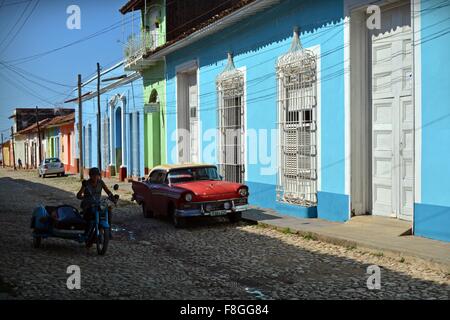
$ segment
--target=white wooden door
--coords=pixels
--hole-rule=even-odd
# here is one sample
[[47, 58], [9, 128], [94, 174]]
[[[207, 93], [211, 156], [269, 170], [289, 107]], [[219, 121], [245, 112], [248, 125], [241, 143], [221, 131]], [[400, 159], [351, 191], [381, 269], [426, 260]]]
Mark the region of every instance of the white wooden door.
[[189, 119], [190, 144], [190, 162], [199, 162], [198, 153], [198, 98], [197, 79], [195, 73], [194, 73], [189, 76], [188, 83]]
[[395, 170], [394, 143], [395, 135], [393, 125], [394, 99], [378, 99], [373, 101], [372, 148], [372, 186], [373, 200], [372, 213], [375, 215], [392, 216], [395, 212], [396, 195]]
[[409, 4], [382, 12], [382, 29], [372, 33], [372, 214], [411, 220], [413, 207], [413, 131], [412, 76], [412, 63], [410, 15]]

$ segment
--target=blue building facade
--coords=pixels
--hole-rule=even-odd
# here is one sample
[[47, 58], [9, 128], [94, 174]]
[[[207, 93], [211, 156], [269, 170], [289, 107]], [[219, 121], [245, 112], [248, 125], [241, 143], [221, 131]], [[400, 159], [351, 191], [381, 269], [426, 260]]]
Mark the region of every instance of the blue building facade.
[[[450, 91], [448, 55], [450, 51], [450, 8], [437, 0], [385, 1], [375, 7], [365, 0], [320, 1], [298, 0], [260, 0], [256, 1], [155, 53], [158, 58], [164, 57], [166, 65], [166, 151], [168, 162], [216, 162], [224, 175], [244, 182], [251, 188], [250, 204], [304, 218], [318, 218], [342, 222], [349, 220], [352, 216], [369, 214], [410, 221], [414, 234], [439, 240], [450, 241], [450, 124], [449, 111]], [[227, 127], [235, 128], [234, 135], [227, 135]]]
[[420, 120], [417, 124], [416, 150], [421, 156], [416, 165], [417, 174], [419, 178], [414, 209], [414, 229], [416, 235], [433, 238], [441, 240], [450, 241], [450, 167], [449, 163], [450, 155], [450, 90], [450, 80], [448, 76], [450, 72], [450, 66], [447, 62], [449, 57], [450, 47], [450, 35], [448, 31], [450, 26], [450, 9], [448, 4], [442, 5], [441, 1], [434, 0], [432, 1], [421, 1], [420, 12], [420, 30], [418, 42], [417, 55], [421, 62], [417, 70], [421, 75], [421, 85], [417, 89], [418, 97], [421, 111], [416, 111]]
[[[344, 81], [342, 72], [343, 66], [343, 25], [342, 4], [338, 1], [325, 1], [318, 3], [307, 1], [285, 1], [220, 32], [193, 44], [166, 57], [167, 83], [167, 117], [168, 121], [167, 152], [169, 161], [175, 162], [179, 161], [176, 155], [177, 103], [177, 67], [192, 60], [197, 64], [199, 111], [203, 147], [199, 155], [199, 161], [218, 163], [218, 152], [210, 151], [217, 140], [217, 134], [213, 133], [217, 126], [217, 101], [216, 78], [227, 65], [227, 52], [233, 52], [236, 68], [244, 68], [246, 83], [245, 124], [248, 131], [246, 142], [247, 146], [256, 144], [260, 147], [246, 153], [245, 183], [249, 185], [251, 192], [251, 203], [301, 217], [312, 217], [334, 215], [344, 212], [348, 216], [348, 197], [345, 193], [344, 182]], [[321, 106], [331, 111], [323, 113], [322, 121], [321, 162], [324, 169], [317, 207], [294, 206], [276, 200], [277, 170], [277, 108], [276, 63], [278, 58], [289, 50], [292, 40], [292, 31], [294, 26], [299, 26], [302, 31], [301, 41], [305, 47], [312, 47], [321, 54], [320, 61], [322, 76], [329, 78], [321, 84]], [[328, 206], [322, 207], [329, 201], [320, 201], [321, 196], [333, 203], [332, 210]], [[249, 140], [255, 135], [256, 139]], [[260, 159], [253, 159], [256, 155]]]
[[[126, 178], [138, 178], [144, 175], [144, 119], [143, 115], [144, 107], [142, 92], [142, 78], [127, 83], [111, 87], [106, 92], [101, 94], [101, 104], [100, 108], [101, 114], [100, 136], [101, 140], [100, 150], [101, 158], [101, 168], [102, 174], [109, 177], [116, 176], [122, 180]], [[97, 97], [95, 92], [84, 98], [82, 111], [83, 167], [87, 169], [98, 166], [98, 146], [97, 139], [98, 135], [97, 124]], [[79, 113], [76, 108], [76, 122], [75, 127], [77, 132], [76, 136], [79, 137], [78, 128]], [[76, 141], [76, 157], [79, 158], [78, 141]]]

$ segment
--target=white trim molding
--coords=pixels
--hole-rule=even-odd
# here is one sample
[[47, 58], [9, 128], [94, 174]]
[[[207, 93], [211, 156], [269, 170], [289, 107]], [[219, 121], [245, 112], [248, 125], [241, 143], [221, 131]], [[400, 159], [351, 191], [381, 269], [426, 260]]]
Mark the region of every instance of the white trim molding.
[[322, 78], [321, 59], [321, 45], [316, 45], [305, 49], [311, 50], [317, 57], [316, 62], [316, 70], [318, 79], [316, 88], [317, 92], [316, 96], [317, 98], [317, 102], [316, 111], [317, 115], [316, 124], [317, 128], [316, 135], [316, 140], [317, 154], [316, 158], [317, 164], [317, 192], [321, 191], [322, 174], [321, 169], [322, 165], [321, 160], [321, 105], [322, 96], [321, 87]]
[[422, 90], [421, 92], [422, 85], [421, 81], [422, 77], [421, 72], [421, 0], [411, 0], [412, 25], [413, 31], [413, 66], [414, 84], [413, 88], [414, 114], [414, 126], [415, 130], [414, 139], [414, 203], [421, 203], [421, 166], [422, 144]]
[[200, 75], [201, 73], [199, 59], [196, 59], [196, 63], [197, 67], [196, 71], [197, 91], [197, 112], [198, 126], [197, 130], [198, 148], [197, 152], [198, 162], [202, 163], [203, 155], [203, 141], [202, 128], [201, 111], [200, 96], [201, 98], [200, 90], [201, 92], [200, 79]]
[[[350, 108], [351, 99], [350, 76], [350, 17], [346, 16], [344, 19], [344, 113], [345, 121], [344, 119], [345, 141], [345, 194], [350, 196], [351, 177], [350, 178], [351, 166], [351, 145]], [[349, 218], [350, 216], [351, 210], [349, 201]]]
[[243, 123], [244, 129], [243, 141], [244, 147], [244, 178], [244, 182], [249, 180], [248, 179], [248, 162], [247, 155], [248, 151], [247, 144], [247, 113], [247, 69], [246, 65], [241, 67], [236, 68], [243, 73], [244, 79], [244, 95], [243, 93], [244, 100], [243, 104], [244, 112], [244, 119]]

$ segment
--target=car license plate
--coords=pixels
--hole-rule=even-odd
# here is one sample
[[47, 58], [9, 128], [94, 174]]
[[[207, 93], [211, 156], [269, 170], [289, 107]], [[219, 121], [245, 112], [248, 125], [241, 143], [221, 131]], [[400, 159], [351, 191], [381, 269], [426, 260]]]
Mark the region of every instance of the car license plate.
[[208, 214], [211, 216], [222, 216], [227, 214], [226, 210], [218, 210], [216, 211], [212, 211]]

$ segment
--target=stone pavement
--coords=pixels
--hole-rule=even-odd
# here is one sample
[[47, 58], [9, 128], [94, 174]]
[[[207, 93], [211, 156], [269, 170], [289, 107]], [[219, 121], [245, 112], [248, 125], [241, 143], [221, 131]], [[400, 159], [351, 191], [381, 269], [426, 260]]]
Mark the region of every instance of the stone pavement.
[[373, 216], [357, 216], [345, 223], [332, 222], [319, 219], [303, 219], [279, 214], [275, 210], [256, 208], [252, 208], [243, 215], [245, 220], [260, 224], [267, 225], [286, 232], [295, 233], [331, 243], [345, 246], [362, 248], [375, 251], [379, 254], [403, 257], [410, 260], [422, 259], [431, 266], [450, 273], [450, 243], [414, 236], [410, 235], [411, 223], [397, 219]]
[[[222, 218], [208, 218], [190, 221], [186, 229], [175, 229], [168, 220], [144, 218], [141, 208], [131, 201], [130, 184], [122, 183], [118, 192], [122, 196], [113, 212], [113, 238], [105, 256], [98, 256], [93, 248], [87, 250], [82, 244], [62, 239], [45, 239], [39, 249], [31, 246], [30, 214], [38, 203], [50, 205], [65, 203], [78, 206], [80, 202], [74, 197], [81, 185], [76, 176], [39, 178], [36, 173], [23, 170], [0, 169], [0, 299], [288, 299], [437, 299], [448, 300], [450, 292], [450, 273], [431, 268], [421, 261], [407, 261], [398, 256], [392, 257], [340, 245], [319, 241], [259, 225], [251, 225], [245, 222], [233, 224]], [[81, 290], [71, 290], [67, 288], [67, 268], [71, 265], [79, 265], [81, 272]], [[367, 288], [368, 268], [373, 265], [380, 266], [382, 288], [374, 290]], [[106, 179], [107, 186], [111, 186], [116, 182], [112, 179]]]

